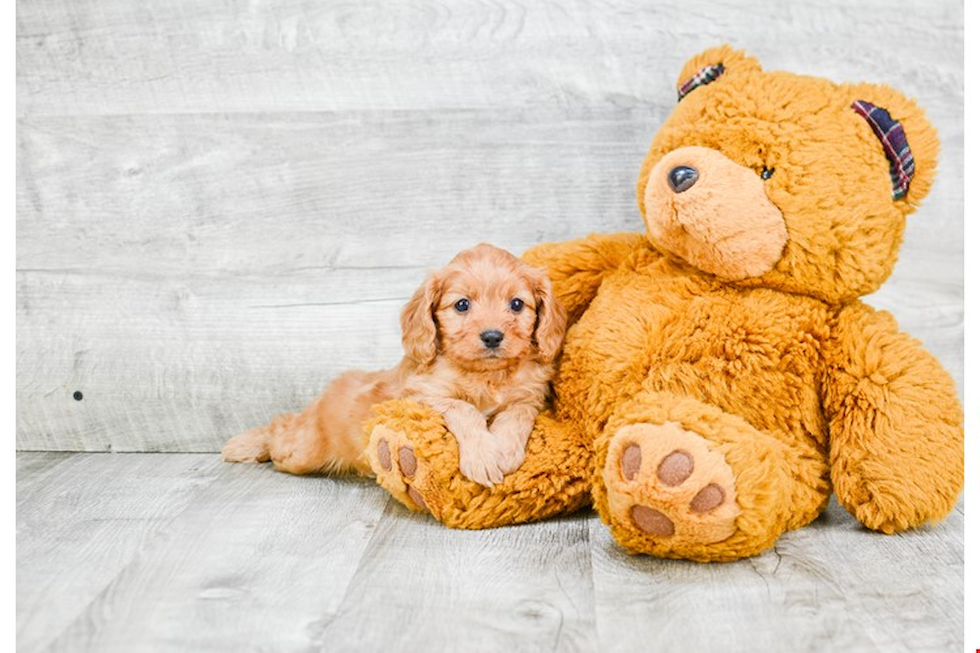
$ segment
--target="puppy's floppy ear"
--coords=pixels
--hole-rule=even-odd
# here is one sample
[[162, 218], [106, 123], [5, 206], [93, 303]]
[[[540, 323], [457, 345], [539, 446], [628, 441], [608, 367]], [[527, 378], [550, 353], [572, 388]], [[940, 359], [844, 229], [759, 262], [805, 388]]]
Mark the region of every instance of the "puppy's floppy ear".
[[431, 364], [435, 360], [437, 352], [437, 327], [434, 315], [441, 293], [441, 282], [437, 276], [433, 274], [418, 288], [403, 309], [401, 315], [402, 337], [403, 348], [408, 357], [423, 365]]
[[561, 347], [565, 331], [566, 321], [566, 313], [564, 308], [555, 297], [551, 281], [546, 272], [538, 268], [529, 268], [529, 276], [536, 303], [536, 323], [534, 337], [539, 352], [547, 360], [553, 360], [557, 355]]

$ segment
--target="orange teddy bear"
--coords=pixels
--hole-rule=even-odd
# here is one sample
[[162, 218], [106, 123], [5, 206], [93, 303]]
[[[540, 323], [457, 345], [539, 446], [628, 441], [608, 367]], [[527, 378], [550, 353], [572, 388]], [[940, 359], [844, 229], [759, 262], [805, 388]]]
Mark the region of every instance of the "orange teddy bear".
[[541, 519], [592, 504], [619, 543], [631, 552], [704, 561], [737, 559], [764, 551], [784, 532], [811, 523], [826, 506], [831, 492], [863, 525], [889, 534], [943, 518], [954, 506], [963, 483], [963, 415], [953, 381], [936, 360], [896, 326], [893, 317], [858, 300], [882, 286], [895, 264], [906, 218], [928, 193], [938, 154], [937, 134], [917, 105], [889, 87], [867, 84], [844, 85], [783, 72], [764, 72], [756, 60], [724, 45], [695, 56], [681, 70], [678, 104], [655, 137], [640, 173], [637, 195], [647, 234], [594, 235], [575, 241], [537, 246], [524, 255], [526, 261], [547, 268], [572, 322], [554, 383], [554, 408], [538, 417], [523, 466], [490, 490], [459, 474], [457, 445], [439, 416], [424, 406], [403, 400], [383, 404], [366, 427], [367, 453], [378, 482], [409, 508], [426, 510], [450, 527], [482, 528]]

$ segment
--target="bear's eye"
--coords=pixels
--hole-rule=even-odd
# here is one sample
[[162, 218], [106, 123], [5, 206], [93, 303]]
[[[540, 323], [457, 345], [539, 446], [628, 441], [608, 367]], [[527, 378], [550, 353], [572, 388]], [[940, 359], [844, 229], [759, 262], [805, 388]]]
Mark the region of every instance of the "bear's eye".
[[524, 301], [518, 298], [515, 298], [510, 301], [510, 309], [515, 313], [521, 312], [525, 305]]
[[767, 180], [772, 177], [774, 172], [774, 168], [768, 167], [764, 167], [761, 173], [761, 177], [763, 180]]
[[454, 309], [459, 313], [466, 313], [470, 308], [470, 304], [469, 300], [464, 298], [457, 301], [454, 305]]

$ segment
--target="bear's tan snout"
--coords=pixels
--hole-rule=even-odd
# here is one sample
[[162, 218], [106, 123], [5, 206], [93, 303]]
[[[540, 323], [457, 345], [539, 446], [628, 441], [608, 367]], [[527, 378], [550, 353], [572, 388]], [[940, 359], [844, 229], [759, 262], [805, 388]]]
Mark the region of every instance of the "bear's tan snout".
[[736, 162], [718, 150], [699, 146], [684, 146], [669, 152], [650, 170], [644, 194], [644, 213], [648, 236], [655, 245], [681, 258], [694, 267], [727, 280], [737, 280], [760, 276], [772, 269], [781, 258], [788, 239], [787, 228], [781, 210], [769, 199], [764, 180], [757, 171]]

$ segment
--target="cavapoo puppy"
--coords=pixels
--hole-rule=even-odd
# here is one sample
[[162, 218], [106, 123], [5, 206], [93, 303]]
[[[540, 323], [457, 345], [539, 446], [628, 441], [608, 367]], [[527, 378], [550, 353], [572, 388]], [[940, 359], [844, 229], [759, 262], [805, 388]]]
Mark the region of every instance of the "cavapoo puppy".
[[547, 273], [496, 247], [483, 243], [456, 256], [447, 266], [430, 276], [403, 308], [401, 318], [404, 358], [396, 368], [377, 372], [348, 371], [330, 383], [322, 395], [301, 413], [284, 415], [263, 427], [253, 429], [230, 439], [221, 454], [229, 462], [273, 462], [277, 469], [296, 474], [349, 471], [372, 473], [363, 450], [366, 443], [362, 428], [374, 404], [396, 398], [411, 398], [427, 403], [440, 413], [459, 444], [461, 472], [469, 479], [489, 487], [520, 467], [536, 416], [545, 403], [557, 355], [563, 339], [566, 318], [563, 308], [556, 302]]

